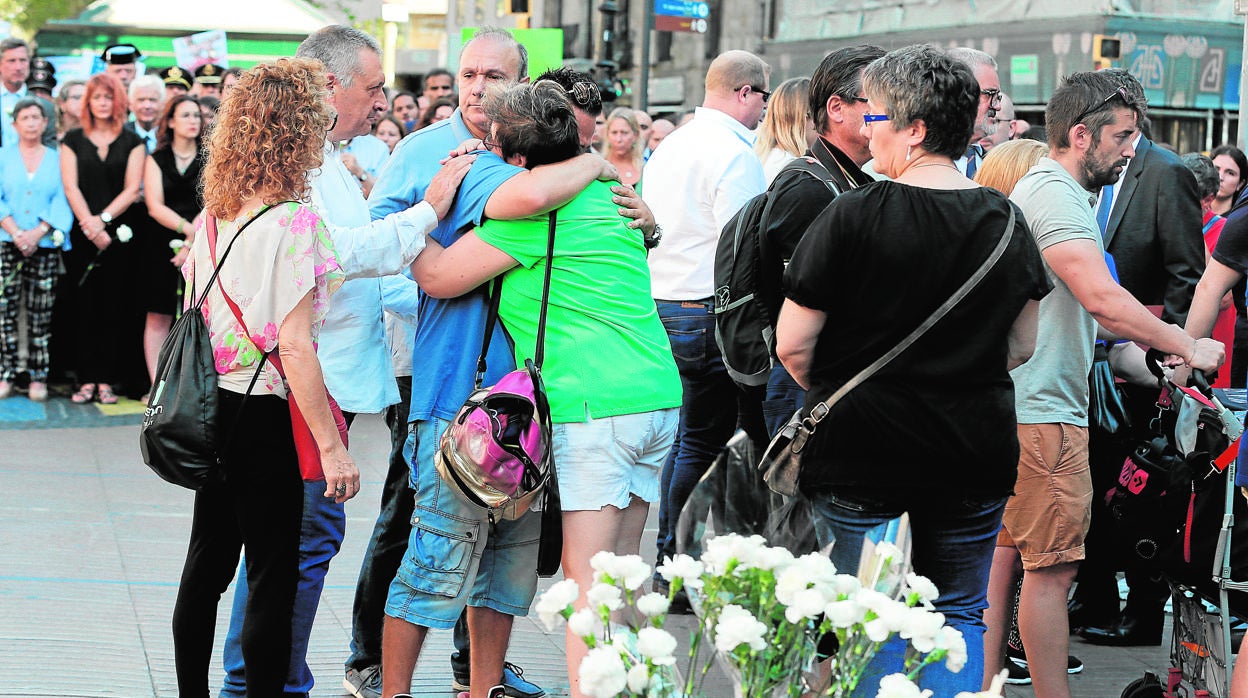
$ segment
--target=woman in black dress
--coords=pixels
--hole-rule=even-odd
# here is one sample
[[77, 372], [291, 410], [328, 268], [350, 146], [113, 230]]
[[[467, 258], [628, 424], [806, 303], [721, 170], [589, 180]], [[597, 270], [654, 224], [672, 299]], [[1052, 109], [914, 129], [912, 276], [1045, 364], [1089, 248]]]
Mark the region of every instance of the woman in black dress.
[[182, 279], [179, 271], [194, 239], [196, 226], [203, 204], [199, 186], [202, 163], [202, 118], [199, 101], [189, 94], [172, 98], [166, 105], [157, 130], [157, 148], [146, 160], [144, 179], [144, 195], [149, 215], [156, 224], [150, 228], [144, 258], [143, 276], [146, 287], [143, 294], [146, 312], [144, 335], [144, 351], [149, 377], [153, 381], [158, 354], [178, 310]]
[[127, 213], [138, 198], [146, 149], [141, 137], [123, 127], [128, 109], [127, 96], [120, 82], [105, 74], [96, 74], [88, 80], [80, 119], [81, 127], [66, 133], [61, 151], [61, 171], [65, 191], [76, 220], [70, 234], [72, 249], [65, 257], [67, 273], [61, 288], [67, 303], [63, 306], [71, 321], [69, 333], [80, 388], [71, 399], [79, 404], [97, 400], [106, 405], [118, 401], [112, 383], [118, 378], [129, 342], [124, 335], [134, 298], [129, 295], [128, 272], [132, 271], [136, 245], [128, 243], [133, 233]]

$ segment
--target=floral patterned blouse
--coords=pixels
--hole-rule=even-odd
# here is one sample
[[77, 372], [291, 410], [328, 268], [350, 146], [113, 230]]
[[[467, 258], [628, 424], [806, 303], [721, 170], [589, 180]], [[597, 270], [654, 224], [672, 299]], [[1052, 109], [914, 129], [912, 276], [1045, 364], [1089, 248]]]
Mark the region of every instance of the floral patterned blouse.
[[[315, 343], [328, 309], [330, 297], [342, 283], [344, 278], [329, 233], [318, 214], [306, 204], [285, 202], [268, 209], [243, 212], [234, 221], [218, 221], [217, 259], [223, 254], [243, 224], [259, 214], [259, 218], [246, 228], [232, 249], [202, 308], [209, 331], [220, 388], [245, 394], [263, 353], [277, 347], [279, 325], [308, 292], [312, 294], [313, 313], [312, 334]], [[183, 270], [188, 285], [184, 301], [190, 307], [193, 288], [197, 297], [204, 289], [196, 284], [196, 269], [204, 270], [203, 281], [210, 279], [215, 260], [210, 260], [208, 236], [202, 225]], [[286, 387], [275, 368], [267, 361], [252, 393], [286, 396]], [[249, 337], [221, 295], [222, 287], [240, 309]]]

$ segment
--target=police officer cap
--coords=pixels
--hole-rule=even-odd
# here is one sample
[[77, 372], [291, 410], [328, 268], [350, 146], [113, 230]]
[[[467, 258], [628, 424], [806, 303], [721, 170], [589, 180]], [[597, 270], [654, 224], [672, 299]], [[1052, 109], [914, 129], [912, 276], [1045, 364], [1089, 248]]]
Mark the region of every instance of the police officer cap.
[[132, 44], [112, 44], [104, 50], [101, 57], [106, 63], [116, 65], [133, 64], [141, 57], [141, 53], [137, 47]]
[[26, 82], [28, 89], [40, 89], [45, 90], [50, 93], [58, 83], [53, 74], [54, 71], [49, 64], [47, 68], [43, 67], [33, 67], [30, 71], [29, 76]]
[[219, 84], [222, 80], [224, 69], [219, 65], [209, 63], [199, 66], [195, 71], [194, 76], [196, 81], [205, 84]]
[[166, 86], [180, 86], [188, 90], [192, 87], [187, 72], [177, 66], [172, 66], [159, 72], [159, 75]]

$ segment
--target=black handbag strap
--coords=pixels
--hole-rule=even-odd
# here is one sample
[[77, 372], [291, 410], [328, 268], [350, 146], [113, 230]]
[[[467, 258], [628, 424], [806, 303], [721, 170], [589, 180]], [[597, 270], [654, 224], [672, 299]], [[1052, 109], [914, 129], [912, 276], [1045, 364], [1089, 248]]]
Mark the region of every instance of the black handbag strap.
[[[272, 205], [265, 205], [251, 218], [242, 225], [228, 244], [220, 259], [214, 261], [214, 268], [203, 293], [193, 307], [195, 313], [199, 311], [212, 287], [213, 283], [217, 281], [220, 271], [234, 244], [241, 236], [245, 229], [273, 207]], [[261, 357], [236, 412], [227, 438], [218, 451], [218, 462], [231, 445], [240, 424], [246, 402], [261, 374], [265, 363], [272, 351], [272, 349]], [[208, 241], [210, 245], [209, 257], [211, 261], [215, 256], [215, 246], [217, 234], [216, 219], [210, 215], [206, 222], [207, 234], [211, 236]], [[191, 297], [194, 302], [194, 283], [192, 283]], [[224, 287], [221, 290], [224, 297]]]
[[[265, 205], [251, 218], [244, 223], [230, 241], [220, 259], [214, 261], [214, 269], [205, 287], [204, 293], [196, 301], [195, 292], [195, 283], [193, 279], [191, 290], [192, 308], [196, 310], [200, 309], [205, 301], [213, 283], [217, 280], [221, 269], [235, 242], [240, 238], [243, 231], [265, 213], [273, 207], [273, 205]], [[211, 228], [210, 232], [215, 240], [216, 234], [216, 218], [208, 215], [205, 225]], [[211, 249], [209, 255], [210, 261], [216, 255]]]
[[[542, 295], [533, 364], [540, 369], [544, 358], [544, 342], [557, 220], [557, 210], [552, 210], [549, 214], [547, 253]], [[498, 320], [502, 283], [502, 278], [501, 274], [493, 279], [490, 290], [490, 300], [488, 313], [473, 385], [479, 390], [482, 386], [487, 366], [486, 359], [494, 328]]]
[[997, 244], [987, 258], [973, 274], [942, 304], [922, 323], [885, 354], [855, 375], [828, 398], [814, 405], [803, 423], [811, 431], [830, 414], [831, 408], [845, 395], [868, 379], [915, 342], [942, 318], [959, 302], [969, 294], [991, 270], [1004, 253], [1014, 233], [1016, 218], [1013, 205], [1006, 202], [1009, 213], [1005, 231]]

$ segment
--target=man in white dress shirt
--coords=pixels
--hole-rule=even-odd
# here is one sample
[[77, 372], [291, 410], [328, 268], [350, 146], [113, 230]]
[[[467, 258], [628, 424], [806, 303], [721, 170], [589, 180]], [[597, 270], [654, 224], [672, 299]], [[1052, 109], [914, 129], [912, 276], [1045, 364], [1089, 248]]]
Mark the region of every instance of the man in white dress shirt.
[[738, 390], [726, 370], [715, 340], [713, 298], [715, 250], [723, 227], [742, 206], [766, 188], [761, 163], [753, 151], [754, 132], [763, 117], [769, 95], [769, 66], [750, 52], [733, 49], [714, 59], [705, 78], [706, 94], [691, 123], [672, 132], [648, 160], [643, 171], [644, 197], [662, 231], [662, 243], [649, 255], [653, 296], [670, 339], [685, 391], [678, 436], [662, 473], [658, 559], [675, 554], [676, 519], [694, 486], [730, 438], [736, 426]]

